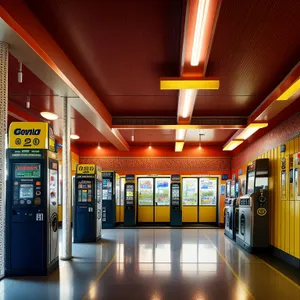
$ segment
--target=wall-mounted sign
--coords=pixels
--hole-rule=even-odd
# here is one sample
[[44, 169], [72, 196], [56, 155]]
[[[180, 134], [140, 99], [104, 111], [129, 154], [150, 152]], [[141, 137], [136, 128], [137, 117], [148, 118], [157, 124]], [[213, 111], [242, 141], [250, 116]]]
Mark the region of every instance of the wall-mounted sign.
[[228, 174], [222, 174], [222, 178], [220, 179], [224, 180], [227, 180], [228, 178]]
[[238, 170], [238, 175], [242, 175], [243, 174], [243, 170], [241, 169]]
[[135, 179], [135, 175], [133, 174], [126, 174], [125, 177], [126, 181], [134, 181]]
[[225, 195], [226, 187], [224, 184], [221, 184], [220, 189], [221, 187], [221, 195]]
[[77, 167], [76, 173], [79, 174], [86, 174], [91, 175], [95, 174], [96, 170], [96, 168], [95, 164], [78, 164]]
[[284, 144], [280, 146], [280, 152], [283, 153], [286, 151], [286, 145]]
[[[9, 148], [16, 149], [20, 148], [33, 149], [49, 149], [49, 124], [44, 122], [11, 122], [9, 129]], [[53, 145], [53, 140], [51, 143], [51, 148]]]
[[171, 174], [171, 181], [180, 181], [180, 174]]

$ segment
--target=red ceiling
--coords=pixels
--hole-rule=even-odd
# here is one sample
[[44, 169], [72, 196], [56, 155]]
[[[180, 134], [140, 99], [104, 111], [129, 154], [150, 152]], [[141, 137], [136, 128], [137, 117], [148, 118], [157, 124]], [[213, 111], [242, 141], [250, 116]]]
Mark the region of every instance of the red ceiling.
[[34, 1], [28, 0], [29, 7], [36, 15], [91, 85], [112, 114], [117, 115], [176, 115], [178, 93], [171, 91], [166, 92], [159, 89], [159, 77], [179, 75], [180, 63], [180, 45], [182, 10], [183, 0], [133, 0], [127, 1], [121, 0], [99, 1], [63, 1], [55, 0]]
[[[54, 129], [56, 136], [61, 136], [62, 124], [62, 98], [58, 96], [55, 96], [54, 92], [48, 87], [23, 64], [23, 83], [17, 83], [18, 62], [11, 54], [9, 57], [9, 76], [8, 81], [9, 99], [9, 103], [16, 105], [19, 108], [23, 110], [28, 114], [33, 115], [37, 120], [43, 120], [40, 115], [40, 111], [49, 111], [58, 115], [59, 119], [53, 122]], [[71, 107], [71, 132], [79, 135], [81, 139], [76, 142], [78, 143], [99, 141], [103, 143], [109, 143], [84, 117]], [[30, 109], [26, 109], [26, 100], [30, 91]]]
[[[159, 77], [179, 77], [180, 63], [181, 35], [184, 27], [183, 18], [186, 0], [120, 0], [98, 1], [24, 0], [52, 36], [95, 91], [113, 116], [177, 116], [178, 91], [159, 91]], [[199, 91], [194, 109], [194, 116], [249, 116], [273, 90], [298, 62], [300, 55], [300, 25], [299, 18], [300, 0], [229, 1], [224, 0], [221, 7], [209, 58], [206, 76], [220, 77], [220, 89], [216, 91]], [[24, 108], [26, 97], [30, 89], [32, 95], [30, 112], [39, 117], [39, 111], [50, 110], [61, 116], [61, 98], [57, 96], [34, 75], [24, 67], [24, 81], [21, 85], [17, 83], [17, 61], [12, 57], [10, 61], [9, 86], [10, 101]], [[174, 145], [175, 131], [157, 130], [135, 130], [135, 142], [131, 142], [132, 130], [119, 130], [130, 145], [142, 143], [168, 143]], [[77, 112], [72, 110], [73, 130], [82, 137], [78, 143], [107, 143], [106, 139]], [[203, 143], [222, 146], [235, 132], [235, 130], [208, 130], [203, 138]], [[190, 143], [197, 143], [199, 135], [198, 130], [189, 130], [185, 140]], [[61, 121], [57, 120], [57, 126], [61, 128]]]
[[207, 70], [206, 76], [218, 76], [220, 80], [220, 87], [219, 91], [199, 92], [195, 106], [194, 115], [222, 115], [249, 116], [258, 105], [264, 100], [299, 61], [300, 53], [300, 25], [299, 18], [300, 0], [291, 0], [287, 1], [277, 0], [228, 1], [224, 0], [222, 4], [214, 37]]
[[[183, 27], [182, 21], [184, 0], [154, 0], [75, 1], [43, 0], [45, 1], [25, 0], [28, 5], [86, 78], [110, 111], [113, 116], [159, 115], [163, 116], [176, 115], [178, 97], [177, 92], [163, 92], [159, 90], [159, 77], [164, 76], [178, 76], [180, 64], [180, 37]], [[299, 14], [295, 13], [300, 11], [300, 1], [296, 0], [285, 1], [279, 0], [271, 0], [257, 1], [223, 1], [214, 37], [206, 75], [220, 77], [220, 91], [199, 92], [194, 111], [194, 116], [249, 116], [255, 109], [298, 62], [300, 52], [300, 38], [295, 38], [300, 32]]]

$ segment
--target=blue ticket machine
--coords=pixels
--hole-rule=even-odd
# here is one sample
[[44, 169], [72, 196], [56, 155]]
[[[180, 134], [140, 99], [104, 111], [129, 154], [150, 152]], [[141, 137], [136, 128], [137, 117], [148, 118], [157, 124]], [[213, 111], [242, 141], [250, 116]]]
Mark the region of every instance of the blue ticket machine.
[[48, 123], [34, 122], [14, 122], [10, 124], [9, 137], [9, 148], [7, 152], [7, 191], [6, 214], [6, 268], [5, 272], [6, 276], [46, 275], [58, 266], [58, 216], [57, 212], [58, 206], [58, 162], [55, 158], [57, 154], [46, 149], [54, 150], [52, 147], [55, 140], [48, 141], [53, 137], [53, 133]]
[[103, 229], [114, 228], [116, 225], [116, 172], [112, 171], [103, 171], [102, 174], [102, 227]]
[[102, 177], [101, 168], [100, 168], [93, 164], [78, 164], [76, 170], [74, 190], [75, 200], [73, 205], [74, 227], [74, 243], [95, 242], [101, 238], [102, 218], [102, 185]]
[[134, 226], [136, 223], [136, 214], [135, 195], [135, 184], [134, 179], [135, 181], [135, 176], [133, 175], [126, 175], [126, 181], [124, 189], [124, 225], [127, 226]]
[[181, 226], [182, 224], [182, 216], [181, 201], [180, 197], [181, 193], [180, 176], [181, 175], [176, 174], [172, 174], [171, 177], [171, 197], [170, 218], [170, 225], [173, 226]]

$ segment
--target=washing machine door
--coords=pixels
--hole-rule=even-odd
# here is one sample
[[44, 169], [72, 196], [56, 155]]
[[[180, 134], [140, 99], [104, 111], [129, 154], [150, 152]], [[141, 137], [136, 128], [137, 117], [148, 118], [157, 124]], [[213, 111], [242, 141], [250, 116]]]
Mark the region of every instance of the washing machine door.
[[240, 215], [239, 228], [240, 236], [242, 236], [244, 240], [245, 234], [245, 229], [246, 223], [245, 219], [246, 221], [245, 213], [243, 212], [242, 211]]
[[229, 230], [230, 226], [230, 213], [228, 207], [225, 209], [225, 226], [226, 230]]

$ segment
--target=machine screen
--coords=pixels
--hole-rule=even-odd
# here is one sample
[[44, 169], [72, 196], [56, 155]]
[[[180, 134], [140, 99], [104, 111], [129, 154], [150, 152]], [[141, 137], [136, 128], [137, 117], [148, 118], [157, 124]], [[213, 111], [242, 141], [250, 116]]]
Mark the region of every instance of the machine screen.
[[33, 198], [34, 191], [34, 187], [33, 184], [20, 184], [19, 195], [20, 198], [23, 199], [29, 199]]
[[40, 178], [41, 176], [41, 165], [38, 163], [21, 163], [19, 164], [15, 164], [15, 178]]
[[248, 181], [247, 190], [247, 194], [252, 194], [254, 191], [254, 171], [252, 171], [248, 173]]

